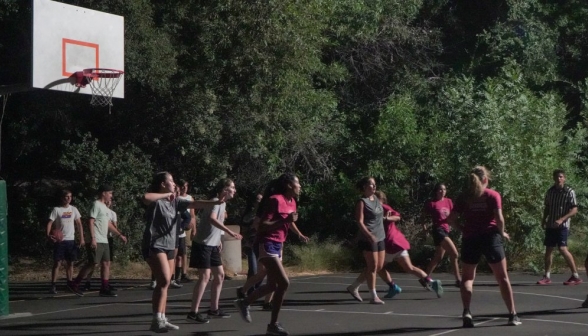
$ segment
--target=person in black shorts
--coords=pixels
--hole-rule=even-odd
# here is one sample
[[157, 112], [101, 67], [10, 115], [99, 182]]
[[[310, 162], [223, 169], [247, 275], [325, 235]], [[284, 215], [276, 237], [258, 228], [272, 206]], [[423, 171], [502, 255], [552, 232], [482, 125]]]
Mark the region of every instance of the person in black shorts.
[[[461, 295], [464, 308], [462, 317], [464, 329], [474, 327], [470, 306], [476, 269], [482, 255], [484, 255], [492, 271], [499, 286], [501, 294], [509, 312], [508, 324], [514, 326], [522, 324], [516, 313], [512, 289], [507, 270], [507, 263], [502, 239], [511, 240], [505, 229], [505, 224], [502, 212], [502, 201], [499, 193], [487, 187], [490, 180], [490, 174], [484, 166], [476, 166], [469, 175], [469, 188], [458, 200], [448, 219], [448, 223], [454, 228], [462, 232], [463, 236], [461, 253], [462, 257], [462, 276]], [[458, 223], [459, 216], [463, 219], [463, 224]]]

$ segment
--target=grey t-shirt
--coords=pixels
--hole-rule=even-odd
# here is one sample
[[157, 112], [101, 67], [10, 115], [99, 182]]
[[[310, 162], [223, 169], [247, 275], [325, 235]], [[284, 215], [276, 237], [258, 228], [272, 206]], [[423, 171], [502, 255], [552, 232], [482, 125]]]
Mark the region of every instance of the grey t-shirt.
[[[383, 209], [381, 203], [376, 196], [373, 201], [368, 198], [360, 198], [364, 205], [363, 212], [364, 220], [364, 224], [369, 232], [375, 236], [377, 241], [383, 241], [385, 238], [385, 232], [383, 224]], [[359, 240], [368, 241], [368, 238], [361, 234], [360, 233]]]
[[167, 250], [174, 250], [176, 246], [178, 217], [178, 213], [185, 211], [190, 203], [190, 201], [175, 198], [172, 202], [167, 199], [161, 199], [150, 205], [147, 211], [148, 228], [150, 235], [150, 247]]
[[[210, 246], [219, 246], [221, 242], [221, 237], [224, 231], [218, 228], [211, 223], [211, 219], [210, 217], [212, 213], [216, 213], [216, 217], [219, 222], [224, 223], [226, 207], [226, 203], [219, 204], [221, 205], [216, 205], [210, 209], [203, 211], [201, 220], [200, 220], [197, 225], [196, 235], [193, 241], [199, 244]], [[218, 198], [213, 198], [212, 201], [218, 201]]]

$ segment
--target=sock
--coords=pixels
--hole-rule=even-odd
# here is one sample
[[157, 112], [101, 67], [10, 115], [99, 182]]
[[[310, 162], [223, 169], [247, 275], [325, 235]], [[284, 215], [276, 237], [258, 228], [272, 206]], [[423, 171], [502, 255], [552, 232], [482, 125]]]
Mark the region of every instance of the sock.
[[386, 282], [389, 287], [394, 287], [394, 281], [390, 281], [392, 282]]
[[102, 278], [101, 284], [102, 282], [102, 287], [100, 288], [104, 289], [108, 289], [109, 287], [109, 280], [103, 279]]
[[159, 319], [163, 319], [163, 313], [158, 312], [154, 314], [155, 316], [155, 318]]
[[577, 273], [573, 273], [573, 277], [578, 278], [579, 278], [579, 274], [576, 272]]
[[182, 268], [180, 267], [176, 267], [176, 272], [175, 270], [176, 278], [176, 279], [180, 279], [182, 272], [181, 274]]
[[544, 277], [549, 279], [550, 277], [550, 272], [545, 272], [545, 273]]
[[375, 288], [373, 289], [370, 290], [370, 292], [373, 300], [374, 299], [378, 297], [378, 296]]

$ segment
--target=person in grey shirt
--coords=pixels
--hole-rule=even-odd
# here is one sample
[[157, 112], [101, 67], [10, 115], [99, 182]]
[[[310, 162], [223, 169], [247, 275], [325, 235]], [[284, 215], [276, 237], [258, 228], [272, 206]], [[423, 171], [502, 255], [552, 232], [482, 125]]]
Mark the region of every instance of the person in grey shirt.
[[372, 177], [364, 177], [357, 183], [357, 187], [362, 193], [362, 197], [356, 202], [355, 211], [355, 215], [359, 230], [358, 245], [362, 252], [367, 264], [365, 269], [351, 285], [347, 287], [347, 291], [358, 301], [363, 301], [358, 291], [359, 286], [365, 279], [371, 294], [370, 304], [385, 304], [378, 296], [376, 292], [376, 275], [383, 267], [385, 259], [385, 232], [383, 224], [383, 208], [379, 200], [375, 195], [376, 187], [375, 179]]
[[183, 200], [176, 197], [174, 192], [175, 184], [172, 175], [167, 172], [159, 172], [154, 176], [148, 193], [143, 196], [143, 203], [147, 205], [146, 218], [147, 223], [143, 239], [143, 256], [149, 265], [156, 280], [156, 286], [153, 292], [152, 301], [153, 318], [150, 330], [156, 332], [164, 332], [168, 330], [176, 330], [180, 328], [170, 323], [165, 315], [167, 296], [167, 291], [171, 281], [171, 276], [174, 270], [175, 253], [177, 234], [178, 213], [192, 208], [205, 209], [224, 203], [225, 194], [219, 195], [219, 199], [213, 201], [201, 200], [195, 201]]

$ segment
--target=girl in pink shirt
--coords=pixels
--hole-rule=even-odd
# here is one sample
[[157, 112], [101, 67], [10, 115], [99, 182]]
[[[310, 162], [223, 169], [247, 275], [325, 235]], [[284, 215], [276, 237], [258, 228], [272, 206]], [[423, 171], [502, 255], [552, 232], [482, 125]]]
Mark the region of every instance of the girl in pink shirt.
[[[450, 259], [456, 281], [456, 286], [460, 288], [461, 278], [458, 262], [458, 251], [449, 235], [450, 228], [447, 222], [447, 219], [453, 208], [453, 203], [451, 199], [446, 197], [446, 186], [442, 183], [437, 183], [434, 188], [434, 198], [426, 202], [423, 211], [423, 216], [429, 216], [432, 221], [432, 226], [430, 231], [434, 241], [436, 248], [434, 256], [426, 268], [426, 273], [430, 275], [444, 256], [446, 251], [449, 255]], [[423, 223], [423, 230], [428, 233], [427, 225]]]
[[[470, 328], [474, 327], [470, 306], [473, 290], [473, 283], [480, 258], [483, 254], [490, 266], [500, 289], [501, 295], [509, 312], [508, 325], [514, 326], [522, 324], [516, 313], [512, 289], [509, 279], [503, 243], [503, 239], [510, 240], [510, 236], [506, 233], [504, 218], [502, 214], [502, 205], [500, 193], [487, 188], [490, 178], [490, 172], [483, 166], [477, 166], [469, 173], [469, 188], [458, 200], [454, 209], [448, 219], [448, 223], [463, 234], [461, 251], [462, 259], [462, 275], [461, 294], [463, 306], [463, 328]], [[463, 225], [456, 220], [460, 217], [463, 221]]]

